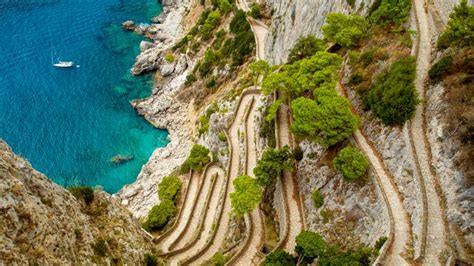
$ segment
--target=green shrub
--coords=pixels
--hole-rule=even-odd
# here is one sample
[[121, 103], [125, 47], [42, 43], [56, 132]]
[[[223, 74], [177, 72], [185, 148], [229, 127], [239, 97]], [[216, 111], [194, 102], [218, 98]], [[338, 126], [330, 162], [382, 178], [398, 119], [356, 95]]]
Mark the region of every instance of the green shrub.
[[217, 82], [215, 78], [212, 78], [206, 82], [206, 88], [211, 89], [211, 90], [215, 88], [217, 86]]
[[210, 162], [209, 151], [207, 148], [201, 145], [197, 144], [195, 144], [191, 150], [189, 157], [186, 160], [183, 165], [187, 165], [188, 169], [191, 169], [195, 171], [202, 171], [206, 165]]
[[363, 177], [367, 171], [369, 164], [368, 160], [365, 155], [361, 153], [358, 149], [351, 147], [346, 147], [340, 151], [333, 161], [335, 168], [340, 171], [344, 178], [349, 181], [356, 181]]
[[225, 265], [225, 264], [229, 259], [229, 257], [224, 255], [220, 252], [218, 252], [210, 259], [211, 265], [217, 266], [221, 266]]
[[440, 37], [439, 37], [437, 45], [439, 49], [443, 49], [447, 48], [451, 46], [456, 46], [463, 47], [467, 46], [474, 47], [474, 5], [468, 5], [467, 0], [462, 0], [454, 9], [450, 16], [447, 27]]
[[356, 46], [360, 40], [367, 36], [369, 27], [367, 22], [363, 17], [355, 15], [348, 15], [337, 13], [331, 13], [327, 15], [326, 20], [327, 25], [322, 27], [323, 33], [326, 39], [332, 42], [348, 48]]
[[371, 265], [377, 254], [375, 250], [369, 247], [362, 245], [360, 245], [353, 249], [352, 248], [345, 252], [341, 252], [337, 247], [332, 247], [333, 250], [329, 256], [322, 257], [319, 261], [320, 265], [363, 265]]
[[173, 54], [174, 53], [166, 53], [165, 58], [166, 61], [170, 63], [173, 62], [174, 62], [175, 58]]
[[305, 94], [308, 92], [312, 92], [321, 87], [329, 87], [334, 88], [338, 77], [338, 72], [342, 59], [339, 55], [330, 53], [323, 51], [319, 51], [310, 58], [302, 59], [290, 64], [284, 65], [275, 72], [272, 73], [265, 77], [262, 83], [262, 92], [267, 95], [277, 91], [295, 98]]
[[371, 10], [369, 20], [372, 24], [377, 25], [387, 25], [391, 24], [400, 25], [404, 23], [408, 20], [410, 14], [411, 6], [411, 0], [382, 0], [379, 2], [375, 2], [373, 8], [376, 10]]
[[359, 62], [365, 67], [369, 66], [371, 64], [375, 61], [375, 57], [374, 56], [378, 49], [379, 48], [373, 48], [366, 50], [360, 55]]
[[97, 256], [104, 257], [106, 256], [108, 250], [107, 245], [105, 240], [101, 238], [100, 238], [96, 240], [94, 244], [92, 244], [92, 249], [93, 247], [94, 252]]
[[192, 73], [186, 76], [186, 78], [185, 85], [188, 86], [195, 82], [197, 80], [195, 74]]
[[256, 178], [258, 184], [263, 187], [271, 185], [275, 183], [277, 178], [283, 171], [292, 169], [291, 154], [288, 146], [285, 146], [281, 149], [276, 149], [268, 148], [264, 151], [262, 156], [260, 160], [258, 161], [256, 166], [253, 171]]
[[217, 0], [217, 5], [216, 5], [220, 11], [225, 14], [229, 13], [232, 9], [232, 6], [229, 0]]
[[353, 8], [355, 7], [355, 0], [346, 0], [347, 4]]
[[215, 52], [211, 49], [207, 49], [204, 55], [204, 59], [203, 60], [198, 68], [198, 70], [200, 74], [201, 77], [206, 77], [213, 69], [217, 60], [217, 56]]
[[72, 187], [68, 187], [67, 189], [73, 194], [76, 199], [80, 200], [82, 199], [87, 204], [91, 204], [94, 199], [94, 191], [91, 187], [85, 186], [74, 186]]
[[437, 62], [433, 65], [429, 71], [429, 77], [431, 81], [435, 82], [439, 82], [442, 78], [443, 75], [452, 63], [453, 62], [453, 58], [451, 55], [447, 55], [442, 58]]
[[214, 10], [209, 13], [204, 23], [204, 24], [200, 30], [201, 35], [202, 33], [202, 38], [205, 40], [209, 40], [212, 35], [213, 30], [218, 26], [221, 18], [221, 14], [220, 14], [219, 10]]
[[295, 260], [291, 254], [283, 250], [277, 250], [267, 255], [266, 256], [264, 261], [261, 266], [294, 266], [296, 265]]
[[211, 115], [217, 111], [218, 111], [217, 103], [212, 105], [207, 109], [205, 114], [200, 116], [199, 119], [200, 123], [200, 127], [198, 130], [199, 135], [201, 135], [207, 132], [208, 132], [210, 120]]
[[176, 197], [181, 188], [182, 184], [180, 179], [176, 176], [172, 175], [168, 176], [167, 176], [160, 182], [158, 191], [158, 195], [160, 200], [170, 200], [174, 202], [176, 201]]
[[376, 242], [374, 246], [374, 247], [376, 250], [380, 250], [388, 239], [386, 236], [382, 236], [384, 237], [380, 237]]
[[169, 200], [170, 199], [165, 199], [160, 202], [160, 204], [156, 205], [152, 208], [148, 214], [147, 219], [143, 225], [144, 228], [149, 231], [153, 231], [162, 229], [169, 221], [173, 217], [177, 214], [177, 209], [173, 201]]
[[302, 97], [298, 98], [291, 103], [292, 112], [294, 121], [291, 130], [295, 135], [304, 138], [308, 138], [318, 143], [323, 146], [328, 147], [336, 144], [345, 139], [358, 129], [360, 123], [357, 116], [353, 115], [349, 107], [349, 102], [343, 97], [336, 95], [334, 90], [317, 89], [316, 101]]
[[239, 217], [241, 217], [245, 214], [250, 212], [255, 209], [258, 204], [261, 200], [262, 196], [262, 191], [255, 179], [249, 176], [240, 176], [233, 180], [233, 184], [234, 188], [234, 192], [230, 193], [230, 198], [232, 207], [235, 214]]
[[261, 9], [260, 5], [259, 5], [255, 3], [251, 5], [251, 10], [249, 11], [249, 15], [256, 19], [260, 19], [261, 17]]
[[357, 85], [363, 82], [363, 76], [359, 73], [353, 73], [350, 78], [349, 83], [351, 85]]
[[375, 81], [366, 93], [362, 95], [363, 100], [365, 105], [371, 110], [382, 120], [384, 124], [392, 126], [395, 125], [401, 125], [412, 117], [416, 110], [416, 106], [419, 102], [417, 92], [415, 88], [414, 82], [416, 75], [416, 71], [415, 58], [410, 56], [397, 61], [391, 66], [390, 70], [382, 73], [375, 77]]
[[324, 203], [324, 199], [319, 190], [315, 189], [314, 191], [313, 189], [312, 196], [313, 204], [315, 208], [320, 208]]
[[301, 231], [296, 238], [296, 244], [295, 251], [301, 256], [305, 259], [305, 262], [310, 263], [316, 258], [322, 257], [326, 256], [328, 248], [328, 244], [326, 242], [322, 237], [322, 236], [317, 233], [309, 231]]
[[218, 139], [223, 142], [227, 141], [227, 138], [225, 132], [220, 132], [218, 135]]
[[300, 161], [304, 158], [304, 154], [302, 148], [298, 145], [297, 145], [293, 152], [293, 156], [295, 160], [299, 162]]
[[144, 256], [144, 264], [147, 266], [158, 266], [158, 258], [154, 255], [150, 253], [145, 253]]
[[295, 45], [290, 51], [288, 58], [288, 63], [293, 63], [301, 59], [310, 58], [316, 54], [317, 52], [325, 50], [325, 44], [323, 40], [319, 39], [312, 35], [304, 36], [299, 37]]
[[244, 11], [240, 10], [238, 10], [231, 21], [230, 26], [230, 31], [235, 34], [236, 34], [250, 30], [251, 30], [250, 26], [247, 21], [246, 18], [246, 14]]

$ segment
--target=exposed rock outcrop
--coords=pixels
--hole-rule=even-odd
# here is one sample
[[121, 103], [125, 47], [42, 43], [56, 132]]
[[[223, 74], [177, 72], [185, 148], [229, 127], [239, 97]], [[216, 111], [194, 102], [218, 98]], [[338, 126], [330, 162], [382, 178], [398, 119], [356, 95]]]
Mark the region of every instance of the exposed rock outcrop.
[[[141, 264], [145, 252], [149, 251], [151, 246], [146, 234], [142, 231], [138, 222], [118, 201], [111, 198], [104, 192], [95, 191], [95, 200], [88, 205], [78, 200], [68, 191], [52, 182], [46, 177], [33, 169], [27, 161], [13, 153], [6, 143], [0, 139], [0, 265], [18, 264], [23, 265], [29, 264], [50, 265], [84, 264], [120, 262], [132, 265]], [[93, 248], [101, 239], [105, 241], [102, 249], [105, 253], [105, 258], [96, 253], [99, 247]]]
[[289, 54], [289, 50], [293, 47], [300, 36], [314, 35], [318, 37], [322, 37], [322, 33], [321, 28], [325, 22], [326, 15], [332, 12], [365, 14], [375, 0], [366, 1], [356, 0], [353, 8], [351, 7], [346, 0], [299, 0], [295, 1], [279, 0], [265, 0], [267, 6], [273, 13], [272, 20], [272, 24], [269, 29], [269, 32], [265, 40], [265, 59], [272, 64], [279, 64], [285, 62]]

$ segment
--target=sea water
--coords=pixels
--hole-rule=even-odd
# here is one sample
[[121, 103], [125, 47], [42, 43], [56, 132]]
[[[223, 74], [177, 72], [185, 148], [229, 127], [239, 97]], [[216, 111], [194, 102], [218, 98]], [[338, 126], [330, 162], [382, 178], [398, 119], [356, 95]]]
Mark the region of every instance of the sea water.
[[[162, 10], [158, 0], [0, 0], [0, 136], [19, 154], [29, 160], [34, 167], [62, 186], [78, 185], [101, 186], [108, 192], [116, 192], [125, 184], [133, 182], [155, 148], [162, 147], [168, 143], [168, 132], [154, 128], [131, 107], [130, 100], [146, 97], [151, 94], [152, 76], [133, 77], [129, 71], [139, 50], [139, 43], [143, 38], [121, 28], [121, 22], [131, 19], [138, 23], [147, 23]], [[57, 61], [58, 57], [78, 63], [80, 68], [60, 69], [52, 67], [52, 60]], [[118, 164], [110, 161], [116, 155], [133, 156], [132, 160]]]

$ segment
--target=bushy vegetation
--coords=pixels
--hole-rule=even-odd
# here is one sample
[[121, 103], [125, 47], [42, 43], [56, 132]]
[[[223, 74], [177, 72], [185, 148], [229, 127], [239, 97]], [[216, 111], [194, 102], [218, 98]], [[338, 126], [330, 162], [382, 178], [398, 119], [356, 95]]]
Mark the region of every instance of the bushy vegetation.
[[158, 258], [154, 255], [150, 253], [145, 253], [144, 256], [144, 264], [147, 266], [158, 266]]
[[443, 57], [440, 60], [434, 64], [429, 71], [429, 77], [432, 82], [437, 82], [441, 81], [442, 78], [446, 71], [451, 65], [453, 62], [453, 56], [451, 55], [447, 55]]
[[295, 260], [291, 254], [283, 250], [278, 250], [271, 253], [266, 256], [264, 261], [261, 266], [292, 266], [296, 265]]
[[249, 176], [244, 175], [236, 178], [233, 182], [234, 188], [234, 192], [230, 193], [230, 198], [232, 207], [235, 214], [239, 217], [241, 217], [245, 214], [250, 212], [256, 208], [262, 197], [262, 191], [257, 183], [256, 179]]
[[304, 157], [304, 153], [302, 149], [299, 145], [297, 145], [293, 152], [293, 156], [296, 161], [301, 161]]
[[253, 172], [256, 178], [256, 182], [263, 187], [271, 185], [275, 183], [277, 178], [283, 171], [292, 169], [291, 153], [288, 146], [285, 146], [281, 149], [267, 148], [264, 152], [261, 158], [257, 163], [257, 165], [254, 169]]
[[206, 165], [210, 162], [209, 151], [207, 148], [201, 145], [197, 144], [195, 144], [191, 150], [190, 154], [186, 160], [181, 167], [181, 172], [184, 173], [188, 172], [189, 170], [198, 171], [202, 171]]
[[322, 27], [325, 38], [331, 42], [338, 44], [344, 47], [348, 48], [356, 46], [359, 42], [363, 38], [368, 34], [369, 25], [363, 17], [355, 15], [347, 15], [339, 13], [330, 13], [326, 18], [326, 25]]
[[324, 203], [324, 199], [322, 195], [318, 189], [316, 189], [312, 191], [312, 196], [313, 204], [315, 208], [320, 208]]
[[309, 231], [302, 231], [296, 238], [296, 245], [295, 250], [299, 257], [297, 261], [309, 264], [313, 262], [314, 259], [318, 258], [318, 265], [326, 266], [337, 265], [348, 265], [355, 266], [370, 265], [379, 252], [376, 249], [362, 245], [356, 247], [347, 251], [341, 251], [339, 247], [335, 245], [331, 245], [324, 240], [319, 234]]
[[218, 139], [223, 142], [227, 141], [227, 137], [225, 133], [224, 132], [220, 132], [218, 135]]
[[342, 61], [341, 57], [335, 54], [329, 53], [324, 51], [320, 51], [310, 58], [300, 60], [290, 64], [284, 65], [277, 71], [270, 74], [263, 80], [262, 87], [262, 92], [267, 95], [276, 90], [279, 92], [294, 98], [315, 90], [320, 87], [329, 88], [334, 88], [338, 77], [337, 72]]
[[374, 246], [374, 247], [376, 250], [380, 250], [388, 239], [388, 237], [384, 236], [382, 237], [380, 237], [376, 242]]
[[92, 249], [93, 247], [94, 252], [97, 256], [104, 257], [107, 255], [108, 249], [107, 245], [105, 240], [101, 238], [100, 238], [96, 240], [94, 244], [92, 244]]
[[206, 111], [204, 115], [199, 116], [200, 126], [198, 130], [199, 135], [201, 135], [207, 132], [208, 132], [210, 120], [211, 115], [217, 111], [218, 111], [218, 108], [217, 103], [215, 103], [209, 107]]
[[146, 220], [143, 225], [144, 228], [149, 231], [155, 231], [164, 228], [171, 218], [175, 216], [177, 211], [174, 201], [167, 199], [160, 201], [160, 204], [154, 206], [149, 212]]
[[328, 250], [328, 245], [321, 235], [317, 233], [309, 231], [302, 231], [296, 238], [296, 244], [295, 251], [305, 262], [310, 263], [316, 258], [322, 258], [327, 254]]
[[328, 147], [338, 143], [346, 138], [356, 131], [359, 126], [359, 118], [352, 114], [349, 108], [349, 102], [343, 97], [336, 95], [333, 90], [320, 89], [317, 93], [316, 100], [313, 100], [301, 97], [291, 102], [294, 122], [291, 128], [292, 132], [299, 137], [308, 138], [318, 143], [323, 146]]
[[290, 51], [288, 58], [288, 63], [293, 63], [299, 60], [305, 59], [306, 58], [310, 58], [320, 51], [325, 51], [325, 43], [323, 40], [319, 39], [312, 35], [307, 36], [303, 36], [299, 37], [295, 45]]
[[212, 0], [211, 3], [225, 14], [229, 13], [232, 9], [232, 5], [230, 1], [228, 0]]
[[238, 66], [242, 64], [253, 51], [255, 47], [255, 40], [250, 25], [246, 19], [246, 13], [240, 10], [236, 12], [236, 13], [230, 24], [230, 31], [234, 34], [234, 38], [228, 40], [230, 41], [225, 43], [222, 52], [224, 58], [231, 57], [232, 59], [232, 66]]
[[453, 46], [463, 47], [467, 46], [474, 47], [474, 6], [468, 4], [466, 0], [462, 0], [454, 9], [450, 16], [447, 27], [438, 40], [437, 44], [439, 49], [444, 49]]
[[214, 10], [209, 13], [205, 21], [203, 26], [201, 27], [200, 32], [202, 34], [202, 38], [205, 40], [209, 40], [212, 35], [213, 30], [218, 26], [221, 19], [221, 15], [219, 11], [220, 10]]
[[262, 15], [261, 13], [262, 13], [260, 5], [259, 5], [255, 3], [251, 5], [251, 10], [249, 11], [249, 15], [256, 19], [260, 19]]
[[382, 73], [377, 76], [374, 82], [367, 92], [363, 93], [362, 97], [365, 105], [379, 117], [384, 124], [392, 126], [395, 125], [401, 125], [412, 117], [416, 111], [416, 107], [419, 102], [417, 92], [415, 88], [414, 82], [416, 75], [416, 69], [415, 58], [410, 56], [399, 60], [394, 63], [389, 70]]
[[[229, 259], [229, 257], [224, 255], [220, 252], [218, 252], [212, 257], [210, 261], [212, 263], [209, 265], [217, 266], [221, 266], [225, 265], [225, 264]], [[204, 264], [207, 265], [209, 264]]]
[[94, 199], [94, 191], [91, 187], [85, 186], [74, 186], [72, 187], [68, 187], [67, 189], [73, 194], [76, 199], [81, 200], [85, 200], [83, 201], [87, 204], [93, 203], [92, 202]]
[[335, 167], [343, 176], [345, 180], [351, 181], [355, 181], [360, 180], [360, 178], [364, 176], [367, 171], [369, 164], [368, 160], [364, 154], [359, 150], [355, 148], [348, 146], [341, 150], [335, 158], [333, 162]]
[[372, 9], [373, 9], [369, 17], [370, 22], [375, 25], [400, 25], [404, 23], [408, 20], [410, 12], [411, 6], [411, 0], [380, 0], [375, 3]]
[[[267, 145], [271, 148], [276, 148], [276, 144], [275, 125], [275, 121], [274, 119], [270, 120], [266, 119], [263, 119], [260, 126], [260, 131], [259, 133], [260, 137], [267, 139], [268, 141]], [[263, 115], [267, 118], [271, 118], [272, 116], [273, 115], [268, 115], [270, 112], [270, 108], [268, 107], [264, 110]]]
[[158, 191], [158, 195], [160, 200], [170, 200], [174, 202], [176, 202], [177, 195], [180, 190], [182, 185], [181, 181], [178, 176], [173, 175], [171, 175], [166, 177], [160, 182]]
[[174, 53], [169, 52], [165, 54], [165, 60], [170, 63], [173, 62], [174, 62], [175, 58], [173, 54]]

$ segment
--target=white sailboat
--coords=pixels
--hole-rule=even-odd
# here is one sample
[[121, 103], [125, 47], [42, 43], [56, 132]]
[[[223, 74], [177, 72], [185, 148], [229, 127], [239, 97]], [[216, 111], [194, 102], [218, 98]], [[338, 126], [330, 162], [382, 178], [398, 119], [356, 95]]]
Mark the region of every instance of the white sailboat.
[[53, 60], [53, 52], [51, 49], [51, 62], [54, 67], [61, 68], [79, 67], [79, 65], [77, 65], [72, 61], [61, 61], [58, 57], [58, 62], [55, 63]]

